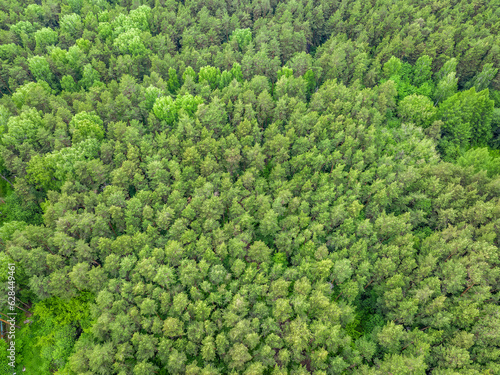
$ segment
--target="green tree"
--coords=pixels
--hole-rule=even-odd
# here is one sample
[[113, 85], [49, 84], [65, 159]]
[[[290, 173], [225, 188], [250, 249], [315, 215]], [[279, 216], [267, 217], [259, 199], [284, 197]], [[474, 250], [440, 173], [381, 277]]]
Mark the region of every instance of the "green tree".
[[220, 76], [221, 74], [219, 69], [211, 66], [201, 67], [199, 74], [198, 75], [200, 84], [201, 83], [205, 82], [209, 84], [212, 90], [219, 86]]
[[72, 140], [74, 145], [84, 140], [89, 138], [93, 138], [101, 141], [104, 137], [104, 133], [103, 122], [96, 114], [92, 113], [80, 112], [75, 115], [69, 124], [69, 128], [72, 133]]
[[168, 87], [168, 90], [173, 94], [175, 94], [178, 90], [180, 88], [180, 84], [178, 79], [176, 70], [172, 68], [169, 68], [168, 73], [169, 78], [167, 83]]
[[28, 60], [30, 69], [31, 72], [37, 81], [37, 82], [44, 81], [50, 85], [54, 85], [54, 81], [55, 77], [50, 68], [48, 61], [44, 57], [40, 56], [34, 56]]
[[91, 87], [97, 82], [100, 82], [100, 76], [99, 72], [94, 69], [91, 64], [86, 64], [83, 69], [82, 75], [82, 79], [79, 82], [80, 86], [85, 89], [87, 90]]
[[435, 106], [444, 101], [453, 95], [457, 92], [458, 82], [458, 78], [455, 77], [456, 73], [455, 72], [451, 72], [441, 79], [438, 83], [435, 90], [434, 95]]
[[121, 54], [126, 54], [128, 53], [134, 56], [141, 56], [147, 54], [147, 50], [145, 46], [141, 37], [141, 31], [137, 28], [132, 28], [118, 35], [113, 44]]
[[43, 28], [36, 31], [34, 35], [35, 40], [36, 44], [36, 49], [34, 50], [38, 53], [43, 53], [46, 51], [47, 47], [56, 44], [58, 40], [58, 33], [50, 28]]
[[404, 122], [411, 122], [418, 126], [425, 128], [429, 127], [433, 120], [437, 111], [430, 99], [425, 96], [414, 94], [406, 97], [398, 104], [398, 115], [402, 120]]
[[156, 99], [153, 106], [153, 112], [158, 119], [166, 121], [168, 123], [172, 123], [176, 120], [177, 116], [177, 109], [175, 105], [175, 101], [173, 100], [171, 96], [165, 96]]
[[498, 68], [494, 68], [492, 63], [488, 63], [483, 66], [482, 71], [475, 76], [471, 82], [471, 86], [475, 87], [476, 91], [479, 92], [489, 87], [491, 82], [498, 72]]
[[478, 172], [482, 170], [486, 170], [489, 177], [500, 174], [500, 158], [497, 156], [492, 156], [487, 148], [475, 148], [469, 150], [463, 155], [457, 159], [457, 164], [464, 167], [474, 167], [474, 171]]
[[474, 88], [467, 91], [458, 93], [449, 98], [439, 106], [438, 116], [443, 122], [440, 148], [447, 158], [455, 158], [465, 151], [471, 146], [478, 146], [485, 145], [492, 138], [491, 123], [494, 102], [489, 99], [488, 90], [477, 93]]
[[235, 29], [231, 35], [230, 39], [236, 41], [241, 51], [245, 51], [247, 46], [252, 42], [252, 33], [250, 29], [248, 28], [244, 28], [246, 29]]

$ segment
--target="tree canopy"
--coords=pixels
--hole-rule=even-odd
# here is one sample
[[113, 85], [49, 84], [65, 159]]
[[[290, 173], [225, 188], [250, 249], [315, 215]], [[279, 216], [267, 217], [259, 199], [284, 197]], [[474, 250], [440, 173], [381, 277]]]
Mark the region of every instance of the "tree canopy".
[[[384, 1], [375, 2], [306, 0], [222, 2], [183, 1], [15, 0], [0, 3], [0, 278], [7, 297], [8, 263], [15, 263], [18, 318], [16, 367], [19, 374], [24, 366], [30, 374], [88, 375], [343, 374], [500, 375], [500, 73], [499, 2]], [[0, 308], [7, 312], [7, 300], [1, 300]], [[0, 339], [2, 351], [9, 345]]]

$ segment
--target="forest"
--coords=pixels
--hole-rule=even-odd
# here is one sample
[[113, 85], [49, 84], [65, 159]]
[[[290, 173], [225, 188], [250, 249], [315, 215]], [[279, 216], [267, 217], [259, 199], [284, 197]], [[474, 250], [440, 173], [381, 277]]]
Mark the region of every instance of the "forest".
[[[69, 375], [428, 375], [500, 375], [500, 0], [0, 0], [0, 312], [2, 320], [0, 374]], [[15, 362], [7, 358], [11, 341], [4, 332], [15, 328]], [[4, 322], [14, 308], [16, 324]], [[15, 309], [6, 298], [15, 294]]]

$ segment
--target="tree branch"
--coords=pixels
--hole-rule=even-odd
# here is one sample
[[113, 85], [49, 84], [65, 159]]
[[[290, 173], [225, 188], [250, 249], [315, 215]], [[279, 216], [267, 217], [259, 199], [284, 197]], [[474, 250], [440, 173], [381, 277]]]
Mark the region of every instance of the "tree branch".
[[475, 285], [475, 283], [472, 283], [471, 285], [464, 290], [460, 296], [462, 297], [471, 287]]
[[15, 327], [20, 329], [22, 327], [20, 327], [16, 325], [6, 321], [2, 319], [0, 319], [0, 321], [1, 321], [5, 323], [10, 325], [14, 325]]
[[14, 187], [13, 183], [9, 181], [6, 177], [1, 174], [0, 173], [0, 177], [10, 184], [13, 189], [14, 189]]

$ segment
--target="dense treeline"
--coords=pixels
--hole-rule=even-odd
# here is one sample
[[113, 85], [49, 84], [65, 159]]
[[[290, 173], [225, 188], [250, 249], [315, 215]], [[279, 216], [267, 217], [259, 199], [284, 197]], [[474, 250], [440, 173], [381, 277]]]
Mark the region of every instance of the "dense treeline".
[[356, 2], [287, 1], [217, 2], [48, 0], [36, 3], [5, 1], [0, 4], [0, 70], [1, 278], [6, 281], [6, 263], [15, 262], [19, 304], [34, 315], [18, 318], [17, 365], [35, 374], [204, 374], [440, 374], [500, 374], [500, 156], [499, 1], [479, 2], [384, 1]]

